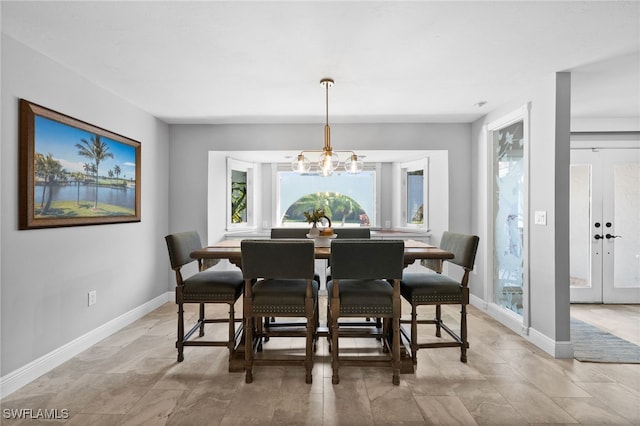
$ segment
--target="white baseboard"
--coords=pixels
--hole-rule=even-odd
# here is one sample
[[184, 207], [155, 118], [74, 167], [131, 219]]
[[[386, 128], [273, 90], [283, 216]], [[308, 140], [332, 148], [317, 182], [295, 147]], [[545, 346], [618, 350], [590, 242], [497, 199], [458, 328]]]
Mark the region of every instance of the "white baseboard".
[[0, 378], [0, 398], [4, 398], [49, 371], [72, 358], [88, 348], [161, 306], [173, 298], [174, 292], [167, 292], [123, 314], [70, 342], [58, 348], [20, 368]]
[[555, 358], [573, 358], [573, 347], [571, 341], [556, 341], [543, 334], [531, 327], [527, 328], [522, 325], [522, 318], [503, 309], [492, 303], [488, 303], [477, 296], [470, 294], [470, 304], [481, 310], [514, 332]]

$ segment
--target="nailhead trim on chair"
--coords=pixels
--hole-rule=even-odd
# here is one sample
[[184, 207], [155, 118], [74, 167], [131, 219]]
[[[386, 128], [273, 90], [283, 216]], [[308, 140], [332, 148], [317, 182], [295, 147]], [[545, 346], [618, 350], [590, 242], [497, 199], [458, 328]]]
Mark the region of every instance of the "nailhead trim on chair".
[[305, 314], [305, 306], [276, 306], [272, 305], [258, 306], [254, 305], [253, 310], [256, 313], [294, 313]]
[[360, 307], [354, 306], [356, 307], [350, 307], [342, 305], [340, 307], [342, 314], [347, 314], [370, 315], [392, 315], [393, 312], [391, 308], [383, 307], [378, 308], [370, 306]]
[[443, 295], [421, 296], [417, 296], [412, 298], [411, 303], [447, 302], [455, 302], [462, 303], [462, 298], [460, 294], [456, 294], [454, 295]]
[[233, 295], [223, 294], [205, 294], [201, 293], [193, 294], [183, 294], [183, 301], [209, 301], [213, 300], [228, 301], [234, 301], [235, 299]]

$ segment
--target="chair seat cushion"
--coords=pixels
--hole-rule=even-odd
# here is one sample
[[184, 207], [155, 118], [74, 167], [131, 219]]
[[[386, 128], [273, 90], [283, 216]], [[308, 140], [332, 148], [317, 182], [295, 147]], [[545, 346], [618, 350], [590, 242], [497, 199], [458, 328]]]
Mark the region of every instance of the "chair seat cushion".
[[[261, 280], [254, 284], [252, 288], [253, 296], [253, 309], [254, 313], [274, 314], [298, 314], [305, 316], [306, 279], [270, 279], [268, 280]], [[312, 283], [312, 295], [314, 302], [317, 301], [319, 285], [315, 280]]]
[[460, 283], [453, 279], [445, 275], [434, 273], [421, 273], [404, 273], [401, 283], [401, 293], [404, 298], [411, 303], [462, 302], [462, 293]]
[[[340, 315], [352, 315], [391, 316], [393, 313], [393, 288], [391, 284], [385, 280], [365, 280], [339, 279], [340, 301]], [[334, 280], [328, 282], [327, 286], [329, 303], [331, 303], [331, 297], [333, 290]]]
[[183, 297], [184, 301], [235, 301], [242, 294], [244, 285], [242, 274], [240, 271], [228, 271], [207, 270], [199, 272], [184, 280]]

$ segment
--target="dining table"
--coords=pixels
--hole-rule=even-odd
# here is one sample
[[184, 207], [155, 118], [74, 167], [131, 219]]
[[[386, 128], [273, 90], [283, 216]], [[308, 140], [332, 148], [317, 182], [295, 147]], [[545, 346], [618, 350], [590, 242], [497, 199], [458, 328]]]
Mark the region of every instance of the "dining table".
[[[208, 260], [226, 260], [242, 269], [241, 239], [226, 239], [194, 251], [190, 255], [193, 259]], [[419, 260], [433, 260], [441, 262], [454, 257], [453, 253], [417, 240], [407, 239], [404, 243], [404, 263], [405, 267]], [[229, 360], [229, 372], [241, 372], [244, 368], [244, 338], [242, 342], [238, 344]], [[409, 355], [410, 351], [403, 346], [401, 353], [401, 374], [414, 373], [413, 363]], [[315, 258], [329, 260], [331, 252], [330, 245], [315, 245]], [[320, 327], [318, 333], [321, 337], [329, 332], [327, 327]]]
[[[241, 268], [241, 239], [226, 239], [209, 246], [204, 247], [191, 253], [191, 257], [195, 259], [226, 259], [233, 264]], [[404, 262], [406, 267], [418, 260], [444, 260], [454, 258], [452, 253], [432, 245], [419, 241], [418, 240], [404, 240]], [[330, 245], [326, 246], [315, 245], [315, 259], [329, 259], [330, 255]]]

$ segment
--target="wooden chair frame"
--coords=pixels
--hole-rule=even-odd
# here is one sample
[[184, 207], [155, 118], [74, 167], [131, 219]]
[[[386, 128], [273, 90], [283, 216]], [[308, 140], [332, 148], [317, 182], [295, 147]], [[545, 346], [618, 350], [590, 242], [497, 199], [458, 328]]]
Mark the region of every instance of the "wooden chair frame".
[[[312, 372], [318, 320], [317, 298], [318, 284], [313, 280], [315, 259], [313, 240], [245, 240], [241, 242], [243, 273], [245, 282], [243, 307], [245, 319], [245, 383], [253, 383], [253, 365], [301, 365], [305, 367], [305, 383], [312, 383]], [[287, 284], [287, 280], [292, 287], [304, 281], [304, 313], [297, 310], [291, 311], [291, 307], [275, 304], [256, 310], [253, 301], [257, 285], [267, 286], [277, 282]], [[275, 359], [255, 359], [254, 353], [262, 349], [262, 340], [271, 337], [306, 337], [305, 357], [294, 357]], [[277, 327], [262, 327], [262, 321], [273, 316], [282, 317], [305, 317], [305, 323], [290, 323]]]
[[[332, 241], [331, 259], [333, 279], [330, 286], [328, 317], [333, 374], [332, 384], [339, 384], [339, 369], [341, 365], [370, 366], [391, 366], [393, 374], [392, 384], [399, 385], [400, 379], [400, 320], [401, 314], [400, 279], [402, 275], [404, 246], [403, 241], [387, 240], [345, 240]], [[363, 285], [378, 286], [382, 285], [391, 286], [391, 306], [363, 306], [349, 311], [342, 309], [340, 284], [343, 280], [343, 287], [350, 280], [356, 280]], [[355, 357], [339, 356], [339, 337], [377, 338], [382, 342], [384, 352], [390, 352], [391, 357], [359, 356]], [[382, 328], [369, 326], [363, 327], [358, 323], [340, 323], [338, 318], [351, 317], [361, 318], [364, 316], [383, 318]]]
[[[417, 364], [417, 353], [419, 349], [427, 348], [460, 347], [461, 351], [460, 362], [467, 363], [467, 351], [469, 347], [467, 331], [467, 312], [466, 308], [469, 303], [469, 292], [468, 283], [469, 275], [473, 268], [479, 240], [477, 236], [458, 234], [445, 231], [441, 240], [441, 248], [454, 253], [454, 258], [447, 261], [463, 268], [464, 272], [459, 284], [459, 293], [453, 296], [449, 295], [438, 295], [436, 290], [430, 300], [421, 300], [410, 296], [404, 280], [402, 284], [402, 296], [412, 305], [411, 320], [401, 320], [402, 325], [408, 322], [411, 326], [410, 335], [402, 328], [402, 334], [409, 342], [413, 364]], [[460, 334], [455, 333], [442, 319], [441, 305], [452, 304], [461, 305], [460, 316]], [[418, 325], [430, 324], [436, 326], [435, 337], [442, 338], [442, 329], [454, 340], [442, 342], [418, 342]], [[421, 279], [426, 285], [433, 285], [432, 280], [442, 274], [442, 260], [437, 263], [429, 263], [428, 267], [435, 270], [436, 274], [425, 273], [407, 274], [404, 279], [414, 278], [418, 283]], [[418, 320], [417, 307], [426, 305], [435, 306], [435, 318]]]
[[[189, 231], [165, 236], [172, 268], [175, 273], [176, 279], [176, 303], [178, 307], [178, 318], [176, 347], [178, 351], [177, 361], [181, 363], [184, 359], [184, 346], [216, 346], [228, 348], [230, 359], [237, 348], [242, 332], [242, 318], [235, 318], [235, 305], [242, 293], [242, 274], [238, 271], [227, 271], [205, 272], [205, 268], [201, 259], [191, 259], [189, 253], [201, 248], [200, 239], [196, 231]], [[205, 277], [204, 273], [219, 282], [240, 283], [239, 291], [229, 294], [228, 290], [223, 293], [216, 291], [217, 283], [211, 283], [211, 291], [206, 293], [194, 294], [185, 291], [185, 284], [201, 277]], [[204, 324], [221, 324], [222, 322], [228, 324], [228, 336], [226, 340], [189, 340], [197, 330], [200, 338], [205, 335]], [[227, 318], [206, 318], [205, 304], [229, 304], [229, 313]], [[185, 333], [184, 306], [187, 303], [199, 305], [199, 313], [197, 322]], [[182, 267], [196, 261], [198, 265], [198, 272], [185, 280], [182, 273]], [[236, 323], [241, 325], [236, 330]]]

